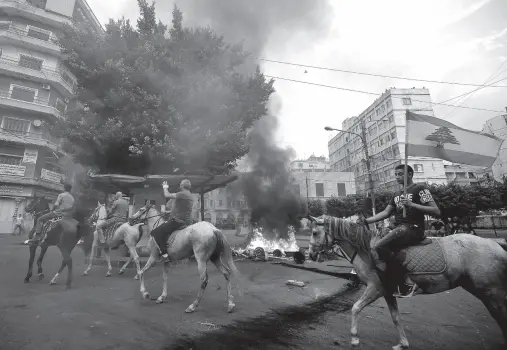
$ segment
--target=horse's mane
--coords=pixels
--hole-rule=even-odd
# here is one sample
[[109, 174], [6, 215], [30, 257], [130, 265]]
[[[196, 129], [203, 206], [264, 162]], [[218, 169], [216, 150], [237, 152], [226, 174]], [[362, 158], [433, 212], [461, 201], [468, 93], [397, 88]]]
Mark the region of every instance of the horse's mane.
[[324, 216], [325, 229], [336, 239], [345, 241], [355, 248], [359, 251], [369, 254], [370, 252], [370, 242], [374, 235], [365, 225], [360, 224], [344, 219], [331, 216]]

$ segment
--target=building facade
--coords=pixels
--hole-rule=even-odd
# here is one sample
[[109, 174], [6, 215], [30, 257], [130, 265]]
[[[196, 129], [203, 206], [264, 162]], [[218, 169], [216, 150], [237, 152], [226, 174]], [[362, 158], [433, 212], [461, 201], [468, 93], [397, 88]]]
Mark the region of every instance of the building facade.
[[[368, 146], [373, 181], [375, 190], [387, 190], [392, 191], [399, 188], [394, 176], [394, 168], [404, 160], [405, 136], [405, 115], [406, 109], [421, 114], [434, 116], [429, 90], [425, 88], [399, 89], [393, 88], [388, 90], [358, 116], [345, 119], [342, 123], [342, 130], [356, 133], [357, 135], [341, 132], [332, 138], [328, 143], [330, 165], [333, 171], [344, 172], [353, 172], [358, 193], [364, 193], [368, 185], [368, 176], [363, 143], [358, 135], [364, 135]], [[425, 157], [409, 157], [408, 162], [414, 169], [414, 181], [441, 184], [447, 183], [443, 160]]]
[[[493, 118], [486, 121], [482, 128], [482, 132], [489, 133], [503, 139], [507, 139], [507, 112], [506, 114], [499, 116]], [[491, 167], [491, 171], [495, 180], [501, 180], [507, 173], [507, 143], [504, 142], [501, 147], [497, 158], [495, 162]]]
[[294, 161], [290, 164], [291, 180], [294, 188], [294, 192], [309, 200], [313, 200], [317, 199], [324, 200], [334, 197], [343, 197], [347, 195], [356, 193], [356, 187], [353, 172], [337, 172], [332, 170], [329, 161], [325, 156], [317, 157], [312, 155], [307, 159]]
[[10, 232], [12, 228], [13, 218], [18, 212], [22, 212], [28, 201], [35, 195], [44, 196], [53, 200], [62, 189], [59, 159], [64, 156], [60, 141], [51, 135], [51, 127], [59, 118], [63, 118], [73, 95], [77, 83], [75, 77], [64, 65], [64, 58], [57, 41], [64, 24], [84, 22], [90, 30], [103, 31], [100, 24], [87, 4], [85, 0], [0, 0], [0, 233]]
[[451, 163], [443, 160], [444, 164], [444, 168], [447, 180], [449, 184], [453, 183], [461, 185], [476, 185], [480, 183], [484, 180], [488, 178], [488, 172], [486, 168], [482, 167]]

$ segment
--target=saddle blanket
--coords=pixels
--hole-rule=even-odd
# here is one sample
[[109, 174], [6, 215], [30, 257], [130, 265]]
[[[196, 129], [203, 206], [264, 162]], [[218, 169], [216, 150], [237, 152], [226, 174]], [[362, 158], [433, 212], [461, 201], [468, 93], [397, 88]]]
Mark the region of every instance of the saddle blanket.
[[106, 242], [107, 242], [114, 237], [114, 234], [119, 227], [125, 223], [123, 222], [117, 222], [108, 227], [104, 230], [104, 234]]
[[428, 274], [441, 274], [445, 272], [447, 268], [447, 260], [443, 249], [438, 239], [430, 239], [431, 243], [418, 245], [409, 247], [402, 250], [397, 254], [397, 257], [408, 272], [409, 275]]
[[59, 235], [53, 235], [50, 237], [48, 236], [48, 232], [50, 232], [62, 218], [63, 217], [58, 217], [49, 220], [43, 224], [40, 240], [40, 242], [41, 242], [45, 241], [51, 245], [55, 245], [59, 243], [59, 239], [60, 239]]

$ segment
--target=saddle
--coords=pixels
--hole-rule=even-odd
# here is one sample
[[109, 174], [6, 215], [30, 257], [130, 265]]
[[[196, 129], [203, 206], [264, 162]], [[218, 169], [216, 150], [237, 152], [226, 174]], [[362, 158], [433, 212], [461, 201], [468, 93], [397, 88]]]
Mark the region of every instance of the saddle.
[[113, 238], [114, 234], [119, 227], [125, 223], [126, 222], [117, 222], [108, 227], [104, 230], [104, 234], [106, 242]]
[[447, 259], [444, 251], [438, 238], [426, 238], [418, 244], [408, 247], [401, 250], [396, 254], [396, 258], [402, 265], [405, 269], [408, 275], [433, 274], [441, 274], [445, 272], [447, 268]]

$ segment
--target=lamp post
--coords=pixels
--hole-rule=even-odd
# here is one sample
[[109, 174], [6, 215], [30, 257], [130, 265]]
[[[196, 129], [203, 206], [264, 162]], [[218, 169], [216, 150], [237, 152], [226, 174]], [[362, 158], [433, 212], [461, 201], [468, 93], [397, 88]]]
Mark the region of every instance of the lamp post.
[[372, 205], [372, 211], [374, 216], [376, 214], [375, 205], [375, 199], [373, 181], [371, 171], [371, 166], [367, 143], [366, 138], [366, 131], [363, 123], [361, 123], [361, 134], [349, 131], [334, 128], [327, 126], [324, 129], [327, 131], [335, 131], [342, 132], [350, 134], [357, 136], [361, 139], [363, 147], [365, 154], [365, 160], [367, 169], [368, 179], [369, 188], [368, 189], [371, 195]]

